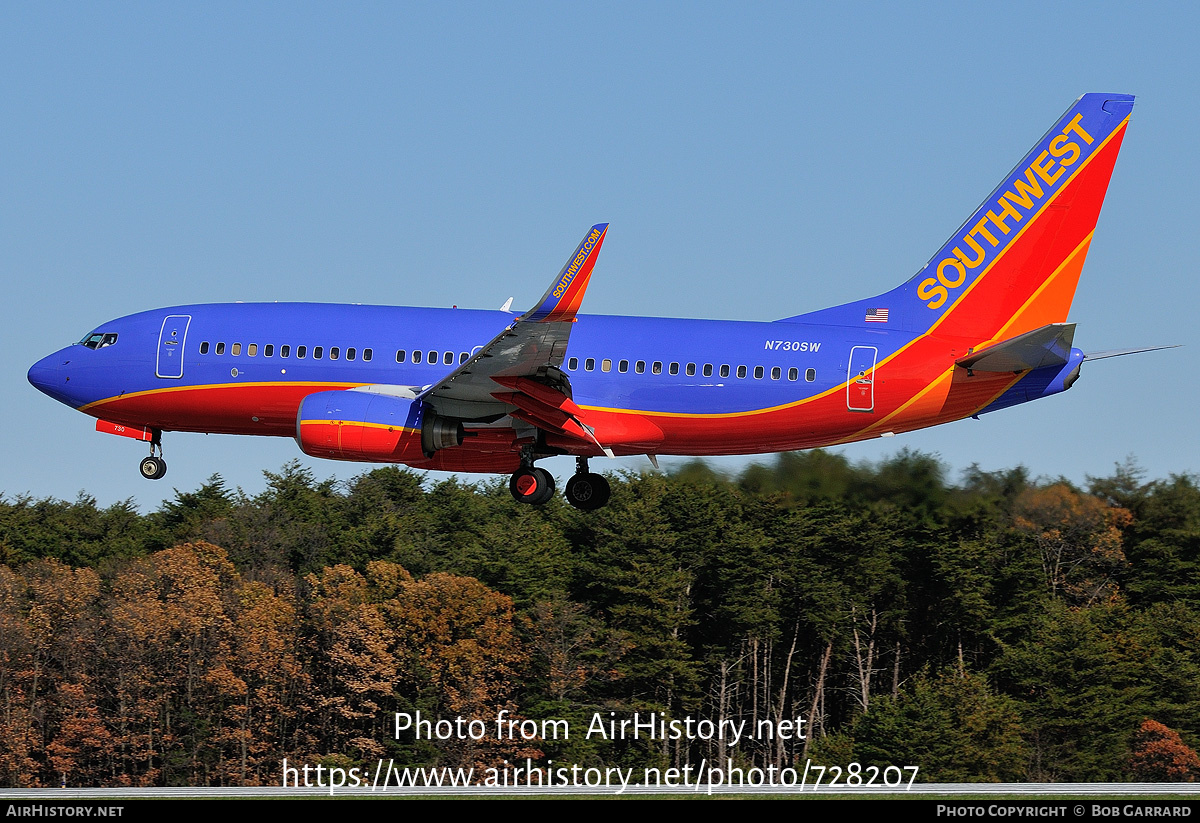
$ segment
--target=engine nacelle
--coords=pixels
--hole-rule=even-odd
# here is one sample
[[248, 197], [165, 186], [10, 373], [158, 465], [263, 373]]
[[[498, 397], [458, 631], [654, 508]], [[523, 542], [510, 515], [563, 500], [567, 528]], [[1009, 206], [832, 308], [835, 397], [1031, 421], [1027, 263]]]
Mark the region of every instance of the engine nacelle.
[[424, 402], [386, 394], [348, 390], [338, 390], [315, 393], [306, 397], [301, 404], [297, 417], [296, 439], [302, 451], [312, 456], [333, 459], [372, 462], [405, 463], [424, 459], [441, 449], [462, 445], [464, 432], [461, 422], [438, 416]]

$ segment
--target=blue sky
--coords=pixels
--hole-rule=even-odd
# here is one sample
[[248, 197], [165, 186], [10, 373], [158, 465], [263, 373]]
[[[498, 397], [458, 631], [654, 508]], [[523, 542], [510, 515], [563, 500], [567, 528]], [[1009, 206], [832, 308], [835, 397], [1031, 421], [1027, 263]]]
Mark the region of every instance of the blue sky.
[[[143, 444], [94, 432], [94, 421], [41, 395], [25, 382], [27, 366], [108, 319], [150, 308], [195, 302], [292, 300], [496, 308], [513, 295], [515, 308], [533, 305], [588, 225], [612, 223], [584, 307], [584, 312], [769, 320], [880, 293], [912, 275], [1079, 94], [1090, 91], [1133, 92], [1139, 98], [1071, 312], [1084, 350], [1179, 342], [1187, 348], [1085, 365], [1081, 380], [1066, 394], [985, 417], [843, 449], [853, 459], [877, 459], [905, 446], [937, 454], [956, 471], [976, 462], [989, 471], [1024, 464], [1036, 475], [1101, 476], [1132, 454], [1153, 478], [1198, 470], [1200, 453], [1192, 423], [1200, 389], [1185, 365], [1197, 350], [1197, 283], [1190, 249], [1200, 217], [1196, 188], [1200, 77], [1194, 8], [1184, 4], [863, 4], [271, 3], [21, 4], [0, 4], [0, 273], [3, 279], [0, 378], [6, 411], [0, 493], [74, 498], [81, 489], [106, 504], [131, 497], [144, 510], [216, 473], [252, 493], [263, 488], [262, 474], [297, 456], [320, 476], [350, 477], [367, 467], [305, 459], [291, 440], [174, 434], [165, 439], [169, 476], [155, 485], [136, 475]], [[563, 478], [572, 464], [560, 458], [545, 464]], [[715, 461], [731, 471], [746, 464], [740, 457]], [[647, 461], [629, 459], [612, 467], [643, 468]]]

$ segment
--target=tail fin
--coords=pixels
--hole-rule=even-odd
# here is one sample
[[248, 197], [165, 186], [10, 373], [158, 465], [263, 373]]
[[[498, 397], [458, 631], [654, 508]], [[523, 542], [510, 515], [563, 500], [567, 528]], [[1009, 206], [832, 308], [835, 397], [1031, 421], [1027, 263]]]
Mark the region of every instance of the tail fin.
[[900, 329], [987, 340], [1008, 338], [1066, 319], [1135, 98], [1131, 95], [1091, 93], [1081, 96], [914, 277], [882, 296], [787, 320], [857, 325], [880, 320]]

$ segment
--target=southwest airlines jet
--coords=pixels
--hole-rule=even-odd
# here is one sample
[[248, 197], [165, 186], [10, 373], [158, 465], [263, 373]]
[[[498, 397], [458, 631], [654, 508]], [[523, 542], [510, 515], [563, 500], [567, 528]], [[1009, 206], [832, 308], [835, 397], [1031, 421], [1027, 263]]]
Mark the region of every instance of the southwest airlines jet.
[[770, 322], [578, 315], [608, 224], [593, 225], [538, 304], [518, 317], [503, 311], [308, 304], [223, 304], [180, 306], [139, 313], [102, 324], [80, 341], [37, 362], [27, 376], [40, 391], [97, 419], [96, 429], [150, 443], [139, 470], [150, 480], [164, 476], [163, 431], [290, 436], [311, 456], [460, 472], [511, 473], [510, 489], [517, 500], [538, 505], [554, 496], [554, 478], [534, 461], [552, 455], [575, 455], [577, 470], [564, 489], [569, 503], [587, 511], [604, 505], [610, 493], [604, 476], [589, 471], [588, 458], [603, 455], [727, 455], [797, 450], [886, 436], [989, 412], [1064, 391], [1075, 382], [1085, 359], [1129, 352], [1086, 354], [1072, 345], [1075, 325], [1065, 322], [1135, 99], [1127, 94], [1087, 94], [1077, 100], [917, 274], [880, 296]]

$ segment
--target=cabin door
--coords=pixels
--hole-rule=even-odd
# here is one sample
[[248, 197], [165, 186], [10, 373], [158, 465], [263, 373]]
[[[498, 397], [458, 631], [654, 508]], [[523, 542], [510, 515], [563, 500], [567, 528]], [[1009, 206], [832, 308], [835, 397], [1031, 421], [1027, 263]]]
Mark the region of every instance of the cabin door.
[[183, 377], [183, 361], [187, 330], [191, 319], [190, 315], [172, 315], [165, 318], [160, 333], [157, 352], [156, 369], [156, 377], [176, 379]]
[[849, 411], [872, 412], [874, 408], [874, 374], [877, 356], [877, 348], [868, 346], [854, 346], [850, 353], [847, 384], [847, 402]]

